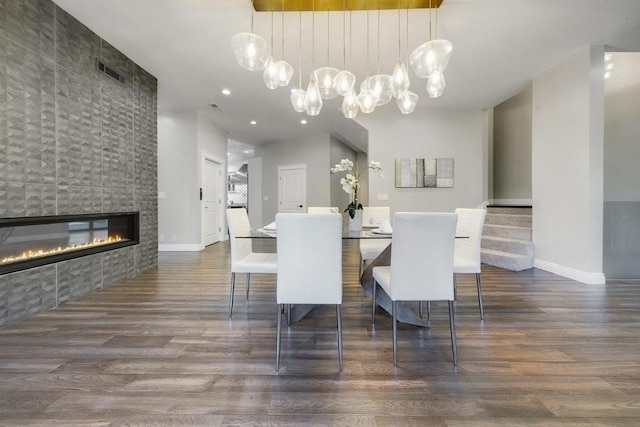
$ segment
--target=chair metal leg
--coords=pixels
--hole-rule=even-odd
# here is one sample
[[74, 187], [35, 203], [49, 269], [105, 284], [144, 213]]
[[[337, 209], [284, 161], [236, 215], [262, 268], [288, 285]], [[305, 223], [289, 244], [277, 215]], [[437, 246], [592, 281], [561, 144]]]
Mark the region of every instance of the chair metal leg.
[[453, 301], [448, 301], [449, 309], [450, 327], [453, 356], [453, 360], [454, 366], [457, 366], [457, 349], [455, 331], [455, 323], [453, 305]]
[[249, 297], [250, 279], [250, 273], [247, 273], [246, 276], [246, 298], [248, 301]]
[[279, 369], [280, 360], [281, 342], [281, 332], [282, 314], [283, 306], [282, 304], [278, 304], [277, 317], [277, 331], [276, 354], [276, 370], [278, 373]]
[[423, 319], [423, 301], [419, 301], [418, 305], [419, 315], [420, 318]]
[[457, 301], [457, 278], [455, 272], [453, 275], [454, 297], [454, 300]]
[[430, 320], [431, 306], [431, 301], [427, 301], [427, 320]]
[[233, 317], [232, 316], [232, 312], [234, 299], [235, 277], [235, 273], [232, 272], [231, 275], [230, 295], [229, 308], [229, 318]]
[[287, 326], [290, 326], [291, 324], [291, 309], [292, 305], [291, 304], [287, 304]]
[[478, 299], [480, 314], [481, 320], [484, 320], [483, 299], [482, 296], [482, 287], [481, 282], [480, 273], [476, 273], [476, 278], [478, 295]]
[[397, 301], [392, 301], [392, 331], [393, 338], [392, 336], [393, 344], [393, 366], [397, 366]]
[[375, 324], [376, 301], [376, 293], [377, 283], [375, 279], [373, 281], [372, 301], [372, 324]]
[[341, 304], [337, 304], [336, 307], [337, 322], [338, 338], [339, 368], [341, 373], [343, 370], [343, 353], [342, 332], [341, 309]]

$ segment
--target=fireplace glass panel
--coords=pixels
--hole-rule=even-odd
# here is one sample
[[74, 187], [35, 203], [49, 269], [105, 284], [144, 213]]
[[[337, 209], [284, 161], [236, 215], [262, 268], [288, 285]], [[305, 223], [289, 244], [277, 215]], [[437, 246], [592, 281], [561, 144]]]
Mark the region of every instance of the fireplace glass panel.
[[138, 243], [138, 212], [129, 214], [78, 215], [74, 216], [4, 219], [0, 219], [0, 274], [35, 266], [131, 245]]

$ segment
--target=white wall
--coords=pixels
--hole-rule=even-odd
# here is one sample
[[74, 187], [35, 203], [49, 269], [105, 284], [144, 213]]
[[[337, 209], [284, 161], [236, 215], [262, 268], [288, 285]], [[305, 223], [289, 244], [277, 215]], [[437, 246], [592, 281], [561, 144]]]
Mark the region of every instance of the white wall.
[[572, 57], [533, 79], [532, 158], [533, 237], [536, 248], [536, 267], [587, 283], [605, 283], [602, 271], [603, 154], [604, 94], [603, 62], [604, 48], [600, 46], [591, 46], [583, 49]]
[[322, 134], [311, 135], [305, 138], [271, 143], [256, 147], [255, 154], [262, 157], [262, 170], [263, 184], [262, 193], [263, 197], [262, 210], [262, 224], [267, 224], [273, 221], [277, 212], [278, 192], [278, 166], [298, 165], [305, 164], [307, 168], [307, 206], [329, 206], [330, 200], [330, 155], [330, 136], [327, 132]]
[[495, 203], [511, 204], [520, 202], [525, 203], [531, 203], [532, 191], [532, 153], [532, 91], [530, 86], [520, 93], [494, 107], [493, 146], [493, 198]]
[[194, 212], [198, 212], [200, 203], [196, 193], [199, 183], [199, 178], [197, 164], [197, 112], [158, 112], [158, 190], [160, 195], [164, 194], [164, 198], [158, 198], [158, 222], [159, 246], [193, 244], [200, 242], [200, 221], [195, 221], [198, 226], [194, 227]]
[[[158, 191], [165, 196], [158, 199], [158, 229], [160, 250], [200, 250], [202, 246], [202, 211], [199, 190], [202, 185], [201, 163], [203, 151], [223, 162], [226, 158], [227, 132], [214, 123], [206, 114], [196, 111], [180, 112], [158, 112]], [[226, 170], [226, 163], [222, 164], [222, 171]], [[224, 193], [222, 200], [227, 200]]]
[[250, 223], [252, 228], [257, 228], [267, 224], [262, 222], [262, 206], [263, 202], [262, 177], [262, 157], [255, 157], [248, 160], [248, 211]]
[[[380, 108], [370, 115], [359, 115], [356, 120], [369, 130], [369, 148], [368, 159], [381, 162], [384, 173], [384, 179], [371, 175], [369, 179], [369, 202], [372, 206], [379, 205], [389, 205], [392, 211], [452, 211], [458, 207], [475, 207], [483, 202], [483, 183], [487, 181], [483, 175], [483, 158], [486, 143], [483, 130], [485, 126], [485, 114], [481, 109], [439, 110], [416, 110], [410, 115], [402, 115], [395, 109]], [[454, 188], [395, 188], [395, 158], [437, 158], [454, 158]], [[389, 201], [378, 200], [378, 194], [388, 194]]]

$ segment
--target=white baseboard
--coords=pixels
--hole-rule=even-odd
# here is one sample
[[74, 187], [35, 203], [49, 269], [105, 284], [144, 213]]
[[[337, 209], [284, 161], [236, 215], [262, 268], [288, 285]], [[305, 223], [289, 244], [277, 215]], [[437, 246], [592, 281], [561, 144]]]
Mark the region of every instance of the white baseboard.
[[158, 250], [162, 252], [165, 251], [181, 251], [179, 252], [186, 251], [200, 251], [204, 249], [203, 244], [158, 244]]
[[534, 267], [586, 284], [595, 285], [604, 285], [606, 282], [604, 273], [596, 273], [586, 272], [568, 267], [542, 260], [536, 258], [534, 261]]
[[492, 199], [490, 204], [499, 205], [514, 205], [518, 206], [520, 205], [529, 206], [533, 206], [532, 199]]

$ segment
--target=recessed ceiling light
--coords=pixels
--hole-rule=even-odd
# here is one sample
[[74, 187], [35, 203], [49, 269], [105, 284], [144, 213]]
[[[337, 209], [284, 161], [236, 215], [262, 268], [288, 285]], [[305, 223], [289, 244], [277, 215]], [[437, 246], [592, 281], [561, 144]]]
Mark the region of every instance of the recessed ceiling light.
[[254, 120], [253, 120], [251, 121], [250, 122], [251, 125], [255, 125], [258, 123]]
[[299, 122], [304, 125], [307, 124], [307, 120], [305, 119], [303, 119]]
[[250, 150], [244, 150], [245, 155], [246, 154], [249, 154], [250, 152]]
[[222, 94], [226, 95], [230, 95], [231, 93], [231, 91], [230, 90], [225, 88], [226, 89], [222, 89]]
[[604, 74], [604, 78], [607, 79], [611, 77], [611, 73], [610, 71], [606, 71]]

